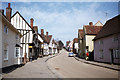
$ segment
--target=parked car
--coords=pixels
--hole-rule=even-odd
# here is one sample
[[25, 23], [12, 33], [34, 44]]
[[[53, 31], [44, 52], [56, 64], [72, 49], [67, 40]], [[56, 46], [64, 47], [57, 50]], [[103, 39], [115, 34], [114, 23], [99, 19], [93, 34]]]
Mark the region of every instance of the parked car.
[[70, 57], [74, 57], [74, 53], [70, 52], [68, 56]]

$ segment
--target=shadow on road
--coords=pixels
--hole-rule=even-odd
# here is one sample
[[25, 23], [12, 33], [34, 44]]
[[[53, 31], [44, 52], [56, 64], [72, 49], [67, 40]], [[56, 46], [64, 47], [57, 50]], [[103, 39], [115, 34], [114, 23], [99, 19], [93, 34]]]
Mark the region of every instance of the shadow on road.
[[11, 72], [17, 69], [18, 68], [22, 67], [23, 66], [25, 65], [23, 64], [19, 65], [14, 65], [3, 68], [2, 69], [2, 73], [6, 74]]

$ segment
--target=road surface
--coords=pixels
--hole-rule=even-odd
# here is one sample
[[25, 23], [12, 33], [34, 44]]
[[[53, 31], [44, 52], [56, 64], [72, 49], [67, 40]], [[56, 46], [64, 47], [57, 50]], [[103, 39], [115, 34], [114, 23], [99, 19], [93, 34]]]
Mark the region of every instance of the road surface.
[[49, 66], [53, 71], [54, 72], [58, 74], [63, 78], [118, 78], [118, 71], [113, 70], [101, 67], [88, 64], [78, 61], [73, 57], [68, 57], [68, 52], [63, 49], [61, 52], [61, 54], [47, 61], [47, 63]]
[[8, 73], [4, 73], [2, 77], [5, 78], [58, 78], [58, 75], [54, 74], [49, 68], [46, 62], [46, 60], [50, 57], [42, 57], [44, 58], [40, 58], [31, 62], [29, 62], [25, 65], [14, 70]]

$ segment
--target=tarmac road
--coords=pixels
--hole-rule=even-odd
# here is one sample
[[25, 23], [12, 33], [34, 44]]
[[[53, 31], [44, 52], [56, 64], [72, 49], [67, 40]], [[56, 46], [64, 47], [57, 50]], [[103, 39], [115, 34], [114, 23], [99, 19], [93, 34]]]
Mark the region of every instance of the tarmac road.
[[78, 61], [73, 57], [68, 57], [68, 53], [67, 51], [63, 49], [61, 52], [61, 54], [53, 58], [48, 60], [47, 63], [54, 73], [59, 74], [61, 78], [118, 78], [118, 71], [113, 70], [101, 67], [88, 64]]

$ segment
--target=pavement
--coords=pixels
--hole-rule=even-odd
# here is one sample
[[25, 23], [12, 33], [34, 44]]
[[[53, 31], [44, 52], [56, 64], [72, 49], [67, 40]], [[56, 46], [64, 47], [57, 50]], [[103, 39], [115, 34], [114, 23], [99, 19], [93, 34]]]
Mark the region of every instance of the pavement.
[[19, 67], [16, 69], [7, 73], [2, 74], [2, 78], [59, 78], [59, 75], [58, 75], [53, 72], [52, 71], [49, 67], [46, 62], [50, 59], [58, 55], [58, 54], [54, 55], [50, 55], [42, 58], [38, 58], [38, 59], [31, 62], [26, 63], [24, 66], [20, 67]]
[[75, 56], [74, 58], [79, 61], [83, 62], [84, 63], [93, 65], [106, 68], [118, 71], [120, 71], [120, 65], [116, 65], [112, 64], [103, 63], [92, 61], [87, 61], [84, 59], [79, 58]]

